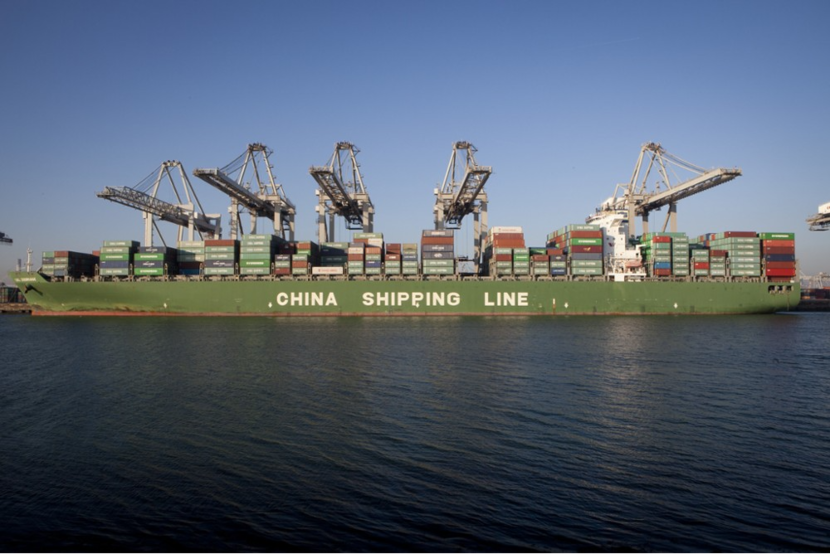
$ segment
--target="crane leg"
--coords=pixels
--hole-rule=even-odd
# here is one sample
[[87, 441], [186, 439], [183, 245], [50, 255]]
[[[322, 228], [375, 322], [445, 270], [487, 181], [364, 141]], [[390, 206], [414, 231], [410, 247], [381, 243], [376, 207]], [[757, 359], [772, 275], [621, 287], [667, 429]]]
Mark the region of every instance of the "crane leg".
[[648, 216], [648, 212], [644, 212], [642, 218], [643, 231], [643, 235], [647, 234], [649, 231]]

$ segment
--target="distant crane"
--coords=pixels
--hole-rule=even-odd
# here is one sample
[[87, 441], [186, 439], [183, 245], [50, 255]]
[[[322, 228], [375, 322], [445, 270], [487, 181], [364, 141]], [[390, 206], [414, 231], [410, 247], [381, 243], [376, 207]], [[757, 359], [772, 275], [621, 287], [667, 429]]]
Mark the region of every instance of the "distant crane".
[[477, 150], [470, 142], [460, 141], [452, 144], [452, 152], [442, 185], [434, 190], [436, 200], [433, 211], [436, 230], [447, 229], [460, 229], [463, 218], [472, 213], [474, 217], [474, 252], [476, 267], [480, 262], [482, 245], [488, 229], [487, 214], [487, 197], [484, 187], [492, 172], [492, 167], [478, 166], [474, 155]]
[[[165, 161], [155, 170], [135, 187], [106, 187], [96, 196], [142, 211], [145, 222], [144, 246], [153, 246], [153, 228], [158, 232], [163, 243], [164, 239], [156, 223], [157, 219], [178, 225], [178, 240], [182, 241], [185, 228], [189, 231], [189, 240], [194, 240], [194, 230], [200, 236], [219, 237], [221, 233], [219, 214], [205, 214], [200, 202], [187, 177], [180, 161]], [[177, 203], [171, 203], [158, 198], [159, 190], [165, 179], [171, 186]], [[176, 169], [183, 188], [183, 195], [179, 190], [174, 179]]]
[[806, 220], [810, 224], [809, 231], [823, 231], [830, 230], [830, 202], [818, 206], [818, 212]]
[[[244, 233], [239, 216], [240, 209], [246, 209], [250, 215], [250, 233], [257, 233], [257, 218], [264, 217], [273, 221], [274, 232], [284, 239], [294, 241], [296, 207], [287, 197], [281, 185], [275, 182], [269, 157], [273, 152], [261, 143], [248, 144], [246, 151], [233, 161], [221, 169], [195, 169], [193, 174], [228, 195], [232, 201], [229, 210], [231, 218], [231, 238], [235, 239]], [[252, 191], [251, 182], [245, 183], [246, 173], [250, 165], [257, 188]]]
[[0, 243], [11, 244], [13, 243], [13, 239], [2, 232], [0, 232]]
[[[648, 221], [649, 213], [664, 206], [670, 207], [662, 228], [664, 232], [669, 225], [672, 232], [677, 231], [677, 201], [722, 184], [742, 175], [741, 170], [737, 168], [729, 169], [722, 168], [707, 170], [685, 161], [667, 152], [658, 143], [650, 142], [643, 145], [629, 183], [617, 185], [614, 195], [603, 203], [601, 211], [608, 212], [628, 211], [628, 232], [630, 239], [636, 235], [635, 216], [641, 216], [643, 223], [643, 233], [648, 233]], [[692, 173], [694, 177], [672, 185], [668, 171], [673, 166]], [[659, 173], [665, 190], [660, 190], [660, 182], [656, 183], [654, 191], [647, 191], [648, 178], [655, 167]], [[645, 168], [643, 163], [646, 157], [650, 158]]]
[[308, 170], [319, 186], [319, 190], [315, 191], [319, 202], [315, 209], [318, 214], [318, 239], [320, 243], [334, 241], [334, 227], [335, 215], [345, 219], [347, 229], [373, 232], [374, 207], [364, 185], [355, 155], [361, 151], [350, 142], [337, 142], [327, 166], [313, 166]]

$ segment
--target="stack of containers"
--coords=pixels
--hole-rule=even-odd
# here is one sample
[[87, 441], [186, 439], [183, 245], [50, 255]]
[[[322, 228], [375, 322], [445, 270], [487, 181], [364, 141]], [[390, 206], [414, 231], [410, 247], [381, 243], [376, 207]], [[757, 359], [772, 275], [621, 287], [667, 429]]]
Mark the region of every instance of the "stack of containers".
[[343, 275], [345, 267], [348, 261], [348, 251], [349, 243], [345, 242], [323, 242], [320, 246], [320, 259], [319, 266], [312, 267], [312, 274], [317, 275]]
[[709, 249], [701, 245], [696, 245], [696, 247], [691, 250], [692, 274], [696, 277], [701, 276], [710, 276], [711, 264], [710, 257], [711, 253]]
[[570, 267], [570, 274], [574, 276], [600, 276], [604, 274], [603, 251], [603, 233], [601, 227], [597, 225], [581, 224], [570, 224], [548, 235], [548, 247], [559, 248], [563, 249]]
[[177, 251], [178, 273], [181, 275], [199, 275], [205, 260], [205, 245], [204, 241], [179, 241], [177, 245]]
[[770, 280], [778, 280], [787, 281], [796, 276], [795, 247], [795, 240], [794, 233], [760, 233], [759, 236], [762, 242], [763, 255], [764, 261], [764, 275]]
[[735, 231], [716, 233], [709, 241], [710, 249], [726, 250], [729, 261], [729, 272], [732, 277], [761, 277], [761, 247], [760, 240], [755, 232]]
[[353, 242], [349, 244], [347, 256], [347, 273], [350, 275], [360, 275], [364, 274], [365, 255], [366, 243], [364, 242]]
[[526, 249], [526, 247], [522, 226], [498, 226], [489, 228], [484, 255], [485, 264], [489, 271], [489, 275], [498, 276], [513, 274], [514, 249]]
[[402, 261], [402, 245], [399, 243], [387, 243], [386, 248], [384, 270], [386, 275], [400, 275], [402, 267], [401, 265]]
[[348, 263], [348, 254], [349, 242], [325, 242], [320, 245], [320, 265], [323, 267], [338, 267], [342, 268]]
[[272, 234], [249, 234], [242, 237], [240, 242], [239, 271], [239, 275], [269, 275], [271, 272], [271, 266], [275, 250], [275, 245], [279, 237]]
[[138, 241], [104, 241], [100, 253], [99, 275], [104, 276], [129, 276], [134, 258], [134, 254], [138, 251], [139, 245]]
[[133, 274], [136, 276], [162, 276], [168, 274], [176, 274], [178, 271], [178, 266], [177, 249], [165, 247], [144, 246], [139, 248], [138, 252], [134, 254], [134, 261]]
[[563, 248], [548, 247], [546, 249], [550, 262], [550, 274], [553, 276], [563, 276], [567, 275], [567, 256], [566, 256]]
[[404, 275], [419, 275], [418, 247], [417, 243], [405, 243], [402, 245], [401, 264], [401, 273]]
[[292, 271], [291, 266], [291, 262], [292, 256], [295, 252], [295, 243], [284, 241], [276, 243], [275, 249], [273, 274], [279, 276], [290, 276]]
[[79, 278], [83, 276], [90, 277], [94, 275], [95, 267], [99, 260], [98, 256], [92, 254], [82, 253], [71, 251], [46, 251], [42, 253], [42, 259], [41, 272], [47, 275], [58, 277], [66, 277]]
[[645, 233], [642, 238], [643, 247], [642, 249], [644, 261], [651, 272], [651, 276], [668, 276], [672, 275], [672, 237], [666, 233]]
[[310, 268], [317, 264], [319, 259], [319, 248], [317, 244], [311, 241], [298, 241], [295, 245], [295, 252], [291, 258], [291, 275], [306, 275], [310, 273]]
[[514, 248], [512, 254], [513, 275], [530, 275], [530, 249], [525, 247], [523, 248]]
[[531, 271], [534, 276], [544, 275], [546, 276], [550, 274], [550, 256], [547, 251], [547, 248], [541, 247], [531, 247], [529, 250], [532, 266]]
[[236, 274], [236, 269], [239, 259], [239, 241], [232, 239], [210, 239], [205, 241], [205, 248], [204, 275], [209, 276], [220, 275], [224, 276]]
[[364, 244], [364, 274], [371, 275], [380, 275], [382, 271], [384, 243], [382, 233], [368, 232], [358, 232], [353, 235], [353, 240], [355, 244]]
[[690, 242], [688, 236], [684, 233], [671, 233], [672, 237], [672, 275], [684, 277], [691, 275], [690, 258]]
[[424, 275], [451, 275], [455, 273], [454, 258], [454, 230], [423, 230], [421, 240], [421, 257], [423, 266], [422, 271]]
[[715, 249], [713, 250], [709, 250], [709, 274], [713, 277], [726, 277], [726, 268], [727, 252], [724, 250]]

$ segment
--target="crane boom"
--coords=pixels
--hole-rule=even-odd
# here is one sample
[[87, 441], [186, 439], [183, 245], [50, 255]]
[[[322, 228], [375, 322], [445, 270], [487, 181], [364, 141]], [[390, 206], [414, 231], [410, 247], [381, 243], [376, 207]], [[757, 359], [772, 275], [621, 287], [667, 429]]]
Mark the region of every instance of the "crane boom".
[[830, 230], [830, 202], [820, 205], [818, 212], [810, 217], [806, 221], [810, 224], [809, 231], [823, 231]]
[[321, 189], [318, 191], [319, 203], [316, 209], [318, 213], [318, 238], [320, 242], [334, 241], [334, 217], [339, 216], [345, 219], [347, 229], [373, 232], [374, 207], [366, 190], [356, 157], [360, 150], [350, 142], [338, 142], [327, 165], [310, 167], [309, 172]]
[[434, 209], [435, 229], [459, 229], [463, 218], [472, 213], [474, 217], [474, 260], [477, 270], [481, 260], [482, 246], [488, 230], [487, 213], [488, 200], [484, 187], [492, 172], [492, 167], [477, 165], [474, 154], [477, 150], [470, 142], [459, 141], [452, 144], [452, 152], [442, 185], [434, 191], [436, 198]]
[[[106, 186], [103, 191], [96, 193], [98, 197], [136, 209], [144, 213], [145, 223], [145, 233], [144, 242], [146, 246], [152, 246], [153, 240], [154, 217], [179, 226], [179, 240], [182, 240], [182, 229], [189, 228], [191, 240], [195, 229], [201, 235], [206, 234], [212, 237], [218, 237], [221, 231], [219, 215], [204, 215], [201, 205], [179, 161], [166, 161], [135, 188], [124, 186], [117, 187]], [[170, 203], [157, 197], [161, 183], [167, 178], [179, 204]], [[184, 193], [183, 199], [175, 183], [171, 172], [173, 168], [177, 169], [183, 185]], [[198, 212], [194, 207], [198, 205]]]
[[[205, 169], [195, 169], [193, 174], [227, 195], [231, 198], [231, 237], [236, 238], [241, 226], [239, 219], [239, 205], [248, 211], [251, 217], [251, 232], [256, 232], [257, 217], [265, 217], [273, 221], [275, 231], [281, 236], [293, 241], [295, 207], [285, 194], [281, 185], [275, 182], [269, 157], [272, 152], [262, 143], [253, 143], [248, 145], [246, 151], [235, 160], [223, 168]], [[258, 190], [251, 190], [250, 183], [245, 184], [245, 174], [251, 166]], [[265, 166], [265, 176], [260, 171], [259, 164]], [[236, 180], [231, 176], [238, 173]]]
[[[668, 205], [669, 209], [663, 231], [671, 222], [671, 230], [676, 232], [676, 214], [678, 201], [732, 180], [742, 175], [742, 171], [737, 168], [721, 168], [706, 170], [665, 151], [659, 143], [649, 142], [642, 146], [635, 168], [629, 183], [617, 186], [613, 197], [609, 198], [601, 207], [604, 212], [628, 212], [628, 237], [634, 237], [636, 233], [634, 222], [636, 215], [643, 219], [643, 232], [648, 233], [648, 217], [650, 212]], [[694, 176], [673, 185], [669, 174], [669, 168], [678, 168]], [[655, 185], [655, 191], [648, 190], [649, 178], [655, 168], [662, 180]], [[644, 169], [644, 162], [646, 157], [650, 158]], [[660, 190], [661, 185], [666, 189]]]

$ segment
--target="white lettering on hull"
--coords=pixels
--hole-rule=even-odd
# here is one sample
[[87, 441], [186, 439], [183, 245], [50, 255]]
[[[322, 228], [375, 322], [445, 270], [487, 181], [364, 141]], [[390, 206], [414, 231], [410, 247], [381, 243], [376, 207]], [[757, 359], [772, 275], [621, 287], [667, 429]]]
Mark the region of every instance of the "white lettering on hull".
[[338, 306], [336, 295], [332, 292], [327, 293], [321, 292], [293, 292], [289, 293], [281, 292], [276, 295], [276, 301], [277, 305], [284, 307], [288, 306], [292, 307], [325, 306]]
[[497, 292], [495, 298], [491, 299], [489, 292], [484, 292], [484, 305], [490, 307], [500, 307], [505, 306], [514, 307], [512, 306], [524, 307], [528, 306], [528, 292]]
[[362, 296], [362, 304], [367, 307], [402, 307], [409, 306], [417, 308], [428, 307], [459, 306], [461, 302], [461, 294], [454, 292], [447, 293], [443, 292], [399, 292], [365, 292]]

